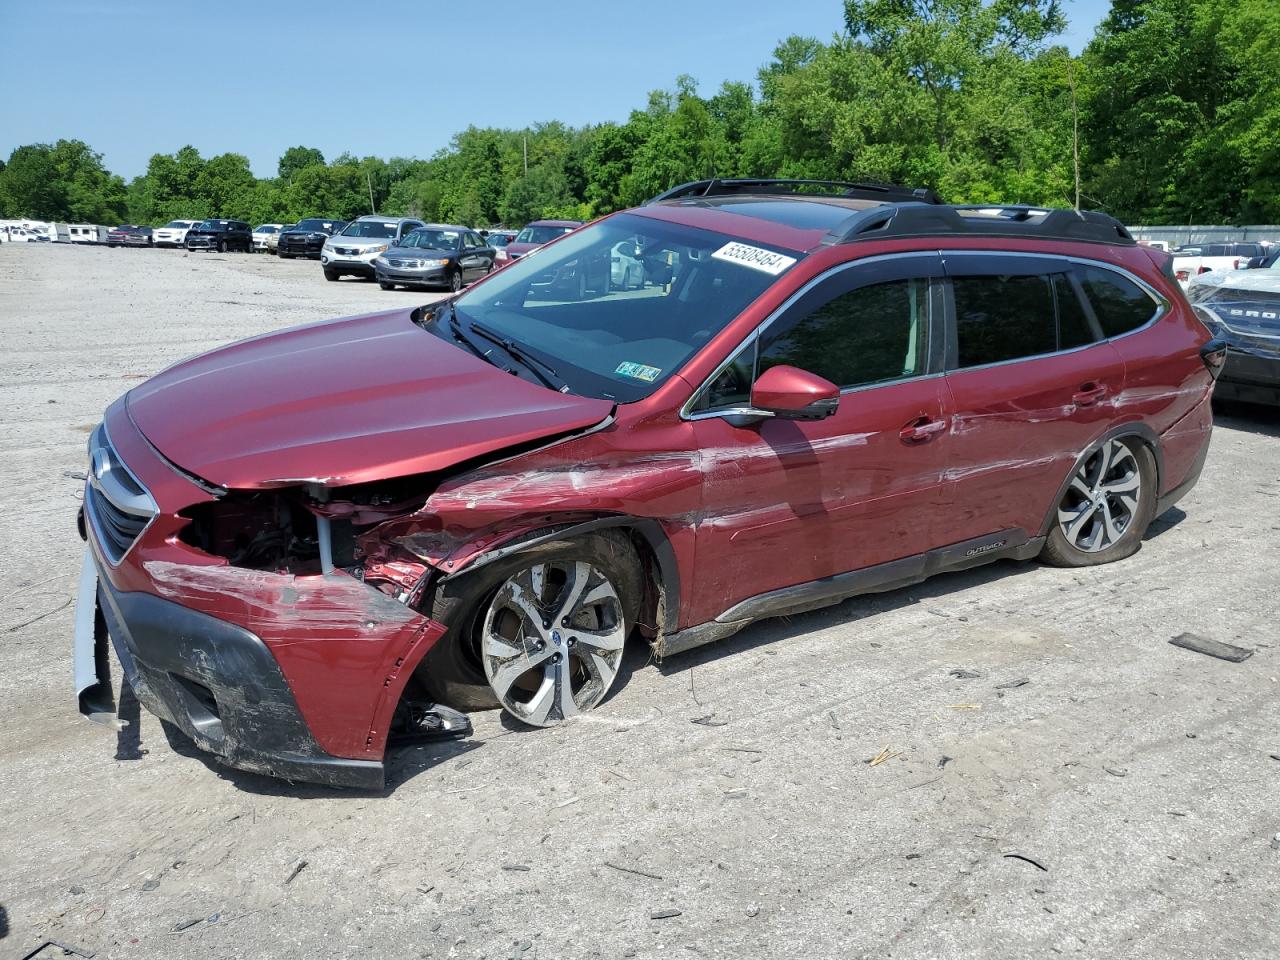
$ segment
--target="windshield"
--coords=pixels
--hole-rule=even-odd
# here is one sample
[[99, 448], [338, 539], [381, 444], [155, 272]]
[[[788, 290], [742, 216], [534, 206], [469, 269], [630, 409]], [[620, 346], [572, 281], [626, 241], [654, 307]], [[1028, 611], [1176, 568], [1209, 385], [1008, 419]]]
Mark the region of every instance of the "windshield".
[[226, 221], [207, 220], [200, 223], [196, 228], [198, 231], [221, 232], [226, 231]]
[[265, 224], [254, 228], [253, 232], [256, 233], [272, 234], [276, 232], [278, 228], [274, 225]]
[[165, 225], [168, 228], [184, 229], [190, 227], [191, 223], [188, 221], [174, 220]]
[[510, 234], [489, 233], [486, 239], [489, 245], [493, 247], [504, 247], [511, 243], [513, 239]]
[[623, 402], [641, 400], [678, 370], [695, 353], [790, 268], [798, 257], [737, 242], [733, 237], [625, 213], [589, 226], [533, 257], [520, 258], [456, 301], [459, 328], [466, 334], [468, 322], [475, 321], [555, 368], [572, 393]]
[[380, 239], [387, 239], [392, 238], [396, 235], [397, 227], [396, 222], [370, 221], [353, 221], [339, 235], [346, 237]]
[[459, 249], [460, 235], [458, 231], [444, 230], [428, 228], [415, 230], [401, 242], [400, 246], [407, 247], [415, 247], [455, 251]]
[[301, 231], [326, 231], [331, 229], [335, 222], [322, 219], [305, 219], [297, 223], [293, 229]]
[[517, 236], [515, 242], [521, 243], [544, 244], [572, 231], [575, 227], [553, 226], [526, 226]]

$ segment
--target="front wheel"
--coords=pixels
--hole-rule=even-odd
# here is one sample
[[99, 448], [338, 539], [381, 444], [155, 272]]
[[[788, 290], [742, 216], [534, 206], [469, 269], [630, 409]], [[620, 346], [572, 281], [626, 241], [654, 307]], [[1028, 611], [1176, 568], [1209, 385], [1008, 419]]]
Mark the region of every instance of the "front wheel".
[[1156, 501], [1156, 466], [1153, 454], [1145, 444], [1133, 437], [1106, 440], [1086, 456], [1077, 469], [1058, 505], [1055, 518], [1041, 555], [1045, 561], [1055, 566], [1072, 567], [1096, 565], [1122, 559], [1135, 553], [1154, 514]]
[[449, 282], [449, 288], [451, 292], [456, 293], [462, 289], [463, 285], [463, 279], [460, 271], [455, 271], [450, 275]]
[[382, 290], [394, 290], [396, 285], [392, 283], [385, 281], [379, 281], [379, 285]]
[[227, 252], [227, 245], [225, 241], [219, 241], [217, 245], [217, 249], [219, 253], [223, 253]]
[[639, 563], [629, 540], [619, 533], [608, 531], [594, 536], [542, 544], [443, 583], [433, 600], [432, 619], [450, 624], [450, 631], [428, 654], [422, 665], [422, 679], [434, 699], [462, 710], [502, 706], [516, 718], [533, 726], [550, 726], [597, 706], [610, 690], [621, 663], [626, 638], [635, 622], [643, 587]]
[[335, 281], [339, 280], [340, 276], [337, 272], [327, 269], [322, 270], [327, 281]]

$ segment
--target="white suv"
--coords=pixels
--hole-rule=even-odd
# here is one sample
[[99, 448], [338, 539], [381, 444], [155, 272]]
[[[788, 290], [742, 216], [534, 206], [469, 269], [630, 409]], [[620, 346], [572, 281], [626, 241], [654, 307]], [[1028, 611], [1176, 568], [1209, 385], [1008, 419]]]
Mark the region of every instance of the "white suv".
[[352, 221], [339, 233], [327, 239], [321, 251], [321, 262], [326, 280], [335, 281], [344, 275], [355, 275], [372, 279], [376, 276], [373, 260], [414, 230], [426, 226], [421, 220], [367, 215]]
[[201, 221], [191, 220], [172, 220], [164, 226], [153, 230], [153, 244], [158, 247], [184, 247], [186, 236], [189, 230]]

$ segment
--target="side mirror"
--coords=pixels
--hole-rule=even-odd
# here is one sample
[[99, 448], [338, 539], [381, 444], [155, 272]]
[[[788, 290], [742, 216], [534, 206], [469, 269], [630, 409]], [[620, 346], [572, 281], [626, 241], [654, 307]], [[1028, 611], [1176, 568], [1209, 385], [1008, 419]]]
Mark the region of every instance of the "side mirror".
[[840, 390], [838, 386], [815, 374], [788, 365], [779, 365], [765, 370], [756, 380], [751, 390], [750, 403], [753, 408], [781, 419], [804, 420], [818, 420], [831, 416], [838, 408]]

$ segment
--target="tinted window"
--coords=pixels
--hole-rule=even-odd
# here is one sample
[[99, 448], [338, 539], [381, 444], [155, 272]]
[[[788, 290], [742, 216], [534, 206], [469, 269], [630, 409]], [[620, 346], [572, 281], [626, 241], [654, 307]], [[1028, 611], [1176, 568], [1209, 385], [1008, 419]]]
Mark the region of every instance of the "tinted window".
[[1059, 349], [1069, 349], [1094, 342], [1096, 338], [1069, 276], [1065, 274], [1055, 274], [1052, 279], [1057, 308], [1059, 333]]
[[768, 332], [760, 350], [759, 370], [784, 363], [822, 376], [843, 388], [898, 379], [922, 373], [926, 364], [929, 308], [929, 285], [927, 279], [905, 279], [861, 287], [839, 296], [776, 332]]
[[1143, 325], [1151, 319], [1155, 311], [1156, 305], [1152, 298], [1138, 286], [1124, 277], [1112, 271], [1094, 267], [1085, 267], [1082, 272], [1082, 284], [1099, 322], [1104, 336], [1111, 337], [1120, 335]]
[[953, 279], [959, 368], [963, 368], [1055, 352], [1057, 346], [1054, 299], [1050, 277], [1045, 275], [1021, 276], [958, 276]]

